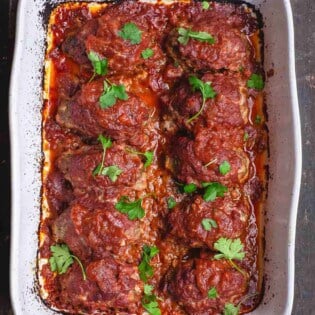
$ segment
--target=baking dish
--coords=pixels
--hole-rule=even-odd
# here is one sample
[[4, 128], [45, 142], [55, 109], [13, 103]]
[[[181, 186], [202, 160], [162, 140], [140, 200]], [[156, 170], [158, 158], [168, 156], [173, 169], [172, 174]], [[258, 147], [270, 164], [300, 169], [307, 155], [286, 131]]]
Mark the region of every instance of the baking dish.
[[[294, 247], [295, 225], [301, 167], [300, 130], [294, 68], [293, 31], [290, 3], [286, 1], [249, 1], [260, 9], [265, 19], [265, 43], [268, 48], [265, 52], [265, 70], [274, 69], [275, 75], [269, 79], [266, 86], [270, 135], [270, 169], [269, 196], [267, 204], [265, 283], [266, 291], [263, 302], [253, 314], [289, 314], [292, 307], [294, 271]], [[13, 166], [12, 181], [13, 201], [11, 283], [12, 300], [17, 314], [52, 314], [53, 312], [44, 306], [37, 294], [35, 277], [37, 242], [37, 231], [39, 219], [41, 178], [40, 174], [41, 156], [41, 133], [42, 79], [46, 33], [44, 20], [50, 6], [39, 0], [33, 2], [22, 0], [19, 7], [16, 50], [12, 76], [10, 96], [11, 106], [10, 110]], [[56, 4], [61, 1], [53, 1], [49, 4]]]

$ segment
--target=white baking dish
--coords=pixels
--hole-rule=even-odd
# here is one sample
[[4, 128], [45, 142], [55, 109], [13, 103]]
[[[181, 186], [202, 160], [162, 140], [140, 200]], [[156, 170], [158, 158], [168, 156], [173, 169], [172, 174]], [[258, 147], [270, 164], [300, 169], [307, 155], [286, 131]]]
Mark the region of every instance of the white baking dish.
[[[265, 70], [274, 69], [275, 75], [267, 80], [266, 89], [266, 100], [268, 109], [270, 137], [270, 168], [269, 193], [266, 208], [265, 294], [262, 303], [252, 314], [259, 315], [279, 315], [291, 313], [294, 289], [294, 254], [296, 221], [301, 173], [301, 136], [295, 74], [293, 23], [290, 0], [254, 0], [248, 2], [257, 5], [264, 17], [265, 53]], [[11, 297], [16, 314], [44, 315], [55, 314], [45, 306], [38, 296], [36, 285], [36, 260], [38, 240], [37, 235], [40, 214], [41, 166], [41, 118], [43, 67], [45, 48], [46, 29], [44, 24], [45, 8], [45, 0], [20, 0], [17, 21], [16, 43], [10, 90], [10, 114], [12, 161], [12, 229], [11, 256]], [[53, 4], [61, 2], [60, 0], [50, 0]]]

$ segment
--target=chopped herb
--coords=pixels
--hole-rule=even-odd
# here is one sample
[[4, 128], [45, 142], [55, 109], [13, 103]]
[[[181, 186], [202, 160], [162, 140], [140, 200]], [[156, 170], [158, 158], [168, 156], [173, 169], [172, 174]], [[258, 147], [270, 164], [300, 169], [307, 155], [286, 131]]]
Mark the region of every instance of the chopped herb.
[[218, 197], [223, 197], [225, 192], [229, 191], [227, 190], [229, 189], [225, 186], [217, 182], [211, 182], [209, 183], [203, 183], [202, 186], [206, 188], [203, 198], [206, 202], [213, 201]]
[[226, 303], [224, 308], [224, 312], [223, 315], [238, 315], [239, 311], [239, 306], [234, 306], [234, 305], [230, 303]]
[[226, 175], [229, 171], [230, 173], [231, 167], [228, 161], [226, 161], [222, 162], [219, 166], [219, 170], [220, 174], [225, 175]]
[[244, 141], [247, 141], [249, 139], [249, 135], [246, 131], [244, 134], [243, 140], [244, 138]]
[[187, 123], [189, 123], [195, 119], [200, 115], [204, 108], [206, 100], [210, 98], [214, 98], [217, 94], [213, 89], [211, 85], [211, 82], [204, 82], [196, 77], [197, 76], [190, 76], [189, 78], [189, 82], [191, 86], [193, 91], [197, 91], [198, 90], [201, 92], [202, 96], [202, 105], [199, 111], [193, 116], [187, 120]]
[[264, 83], [262, 75], [258, 74], [252, 74], [247, 82], [247, 87], [258, 90], [262, 90], [264, 87]]
[[256, 115], [255, 120], [255, 124], [260, 124], [262, 121], [262, 117], [260, 115]]
[[117, 99], [123, 100], [127, 100], [128, 98], [124, 85], [120, 85], [110, 84], [108, 81], [104, 80], [104, 89], [102, 94], [99, 99], [100, 103], [100, 107], [103, 109], [111, 107], [116, 104]]
[[161, 312], [159, 308], [156, 296], [152, 293], [153, 289], [153, 287], [154, 286], [145, 284], [144, 287], [144, 296], [142, 299], [142, 305], [147, 312], [151, 315], [161, 315]]
[[49, 260], [51, 271], [56, 272], [59, 274], [63, 274], [67, 272], [68, 268], [73, 264], [74, 260], [76, 260], [80, 267], [82, 272], [83, 280], [86, 280], [86, 273], [84, 268], [80, 260], [77, 256], [71, 254], [69, 247], [65, 244], [58, 244], [50, 247], [50, 248], [52, 255]]
[[150, 261], [153, 257], [159, 253], [159, 249], [155, 246], [151, 246], [145, 245], [143, 247], [142, 259], [141, 262], [138, 267], [140, 278], [142, 281], [147, 282], [148, 278], [152, 277], [153, 275], [153, 269], [151, 265], [150, 266]]
[[242, 72], [240, 73], [244, 72], [245, 68], [241, 65], [238, 70], [240, 71], [238, 72]]
[[109, 177], [112, 182], [117, 182], [115, 181], [119, 178], [118, 177], [122, 172], [122, 171], [118, 166], [114, 165], [106, 167], [105, 166], [102, 170], [100, 175], [107, 176]]
[[142, 32], [137, 26], [137, 25], [131, 22], [127, 23], [126, 23], [118, 33], [119, 36], [125, 40], [131, 41], [129, 42], [134, 45], [136, 44], [139, 44], [141, 41], [141, 36]]
[[112, 142], [111, 139], [104, 137], [101, 133], [98, 137], [98, 141], [101, 142], [103, 149], [102, 160], [100, 164], [95, 168], [92, 174], [93, 174], [93, 176], [99, 175], [103, 175], [102, 173], [104, 166], [105, 157], [106, 153], [106, 150], [112, 146]]
[[183, 186], [183, 188], [184, 192], [189, 194], [195, 192], [197, 190], [197, 186], [193, 183], [190, 183]]
[[150, 151], [147, 151], [143, 153], [138, 151], [127, 149], [127, 151], [133, 154], [141, 155], [145, 157], [146, 159], [145, 164], [144, 162], [144, 166], [145, 168], [151, 165], [153, 161], [154, 156], [154, 152]]
[[92, 64], [94, 71], [93, 77], [92, 77], [90, 81], [92, 81], [96, 74], [97, 75], [105, 75], [107, 74], [107, 70], [108, 62], [106, 58], [104, 58], [102, 59], [98, 54], [93, 51], [90, 51], [88, 55], [88, 57]]
[[178, 38], [178, 42], [184, 45], [186, 45], [188, 42], [190, 38], [195, 39], [201, 42], [206, 42], [210, 44], [214, 44], [216, 42], [215, 41], [214, 37], [210, 34], [206, 32], [202, 32], [194, 31], [180, 27], [178, 30], [178, 34], [180, 35]]
[[154, 55], [154, 51], [152, 49], [148, 48], [142, 51], [141, 55], [143, 59], [147, 59], [153, 56]]
[[120, 198], [120, 200], [115, 204], [115, 208], [120, 212], [124, 214], [127, 214], [129, 220], [142, 219], [145, 215], [144, 209], [142, 207], [142, 199], [140, 199], [133, 201], [129, 201], [128, 197], [124, 196]]
[[177, 204], [174, 198], [175, 197], [169, 197], [167, 201], [168, 209], [173, 209], [176, 205]]
[[208, 10], [210, 7], [210, 6], [209, 2], [205, 1], [202, 1], [202, 7], [204, 10]]
[[212, 219], [208, 218], [204, 218], [201, 223], [203, 228], [207, 231], [211, 231], [212, 228], [216, 228], [218, 227], [216, 221]]
[[214, 248], [221, 253], [214, 256], [215, 259], [220, 259], [224, 258], [230, 260], [234, 259], [238, 260], [242, 260], [245, 256], [245, 252], [243, 252], [243, 245], [239, 238], [232, 240], [233, 239], [224, 238], [220, 238], [219, 240], [214, 243]]
[[215, 287], [212, 287], [208, 292], [208, 298], [210, 299], [214, 299], [218, 297], [218, 295], [217, 291]]

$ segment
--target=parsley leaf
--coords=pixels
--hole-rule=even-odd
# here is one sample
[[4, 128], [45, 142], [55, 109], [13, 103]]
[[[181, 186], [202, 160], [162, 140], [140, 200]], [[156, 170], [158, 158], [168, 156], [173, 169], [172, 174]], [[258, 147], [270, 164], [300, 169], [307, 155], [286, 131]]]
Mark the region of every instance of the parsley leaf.
[[153, 293], [152, 295], [153, 287], [154, 286], [145, 284], [144, 287], [144, 296], [142, 299], [142, 306], [147, 310], [149, 314], [154, 315], [161, 315], [161, 312], [158, 306], [158, 304], [156, 296]]
[[234, 305], [230, 303], [226, 303], [224, 308], [224, 312], [223, 315], [238, 315], [239, 311], [239, 306], [234, 306]]
[[106, 138], [101, 133], [98, 137], [98, 141], [102, 144], [103, 149], [102, 160], [100, 164], [93, 170], [93, 176], [100, 175], [108, 175], [106, 174], [102, 174], [104, 168], [104, 164], [106, 152], [106, 150], [112, 146], [112, 142], [110, 138]]
[[180, 27], [179, 29], [178, 27], [178, 34], [180, 35], [178, 38], [178, 42], [186, 46], [190, 38], [196, 39], [197, 40], [201, 42], [206, 42], [210, 44], [214, 44], [216, 42], [215, 41], [214, 37], [210, 34], [206, 32], [202, 32], [194, 31]]
[[244, 134], [243, 140], [246, 141], [249, 139], [249, 135], [246, 131]]
[[107, 74], [107, 70], [108, 62], [106, 58], [100, 58], [98, 54], [93, 51], [90, 51], [88, 55], [88, 57], [92, 64], [94, 70], [94, 74], [91, 80], [90, 81], [93, 79], [96, 74], [99, 75], [105, 75]]
[[213, 201], [218, 197], [223, 197], [225, 192], [229, 191], [227, 190], [229, 189], [225, 186], [217, 182], [212, 182], [210, 183], [203, 183], [202, 186], [206, 188], [203, 198], [206, 202]]
[[204, 218], [201, 223], [203, 228], [207, 231], [211, 231], [212, 228], [216, 228], [218, 227], [216, 221], [212, 219], [208, 218]]
[[214, 256], [215, 259], [220, 259], [225, 258], [229, 260], [235, 259], [238, 260], [242, 260], [245, 256], [245, 252], [243, 252], [243, 245], [240, 239], [238, 238], [234, 240], [220, 237], [222, 238], [218, 239], [214, 244], [214, 249], [215, 249], [221, 253]]
[[153, 269], [151, 265], [150, 266], [150, 261], [153, 257], [159, 253], [159, 249], [155, 246], [151, 246], [145, 245], [143, 247], [142, 260], [138, 267], [140, 277], [142, 281], [147, 282], [148, 278], [153, 276]]
[[260, 124], [262, 120], [262, 117], [260, 115], [256, 115], [255, 120], [255, 124]]
[[220, 174], [225, 175], [226, 175], [229, 171], [230, 173], [231, 167], [228, 161], [226, 161], [222, 162], [219, 166], [219, 170]]
[[56, 245], [52, 245], [50, 248], [52, 255], [49, 260], [51, 271], [56, 272], [59, 274], [63, 274], [67, 272], [68, 268], [73, 264], [74, 260], [76, 260], [80, 267], [82, 272], [83, 280], [86, 280], [86, 275], [85, 270], [81, 262], [77, 256], [71, 254], [69, 247], [65, 244], [58, 244]]
[[100, 102], [100, 107], [103, 109], [111, 107], [116, 104], [117, 99], [124, 100], [128, 100], [128, 96], [125, 90], [125, 85], [121, 85], [109, 84], [105, 79], [104, 84], [104, 90], [99, 100]]
[[210, 7], [210, 6], [209, 2], [205, 1], [202, 1], [202, 7], [204, 10], [208, 10]]
[[118, 166], [114, 165], [111, 166], [105, 167], [103, 167], [103, 168], [100, 175], [107, 176], [109, 177], [112, 182], [117, 182], [115, 181], [119, 178], [118, 177], [122, 172], [122, 171]]
[[193, 183], [190, 183], [183, 186], [183, 188], [184, 192], [189, 194], [195, 192], [197, 190], [197, 186]]
[[193, 91], [197, 91], [198, 90], [201, 92], [202, 96], [202, 100], [203, 102], [201, 107], [199, 111], [193, 116], [187, 120], [187, 123], [189, 123], [195, 119], [200, 115], [204, 108], [206, 100], [210, 98], [214, 98], [217, 94], [213, 89], [211, 85], [211, 82], [204, 82], [196, 77], [197, 76], [190, 76], [189, 78], [189, 82], [191, 86]]
[[153, 161], [154, 156], [154, 152], [150, 151], [147, 151], [143, 153], [138, 151], [127, 149], [127, 151], [133, 154], [141, 155], [145, 157], [146, 159], [145, 164], [144, 162], [144, 166], [145, 168], [151, 165]]
[[218, 295], [217, 291], [215, 287], [212, 287], [208, 292], [208, 298], [210, 299], [214, 299], [218, 297]]
[[176, 205], [177, 204], [174, 198], [175, 197], [169, 197], [167, 201], [168, 209], [173, 209]]
[[135, 200], [134, 202], [129, 201], [128, 197], [124, 196], [120, 198], [120, 200], [115, 204], [115, 208], [120, 212], [124, 214], [128, 214], [128, 218], [129, 220], [142, 219], [145, 215], [144, 209], [142, 207], [142, 199]]
[[262, 90], [264, 87], [264, 83], [262, 75], [258, 74], [252, 74], [247, 82], [247, 87], [258, 90]]
[[142, 32], [137, 26], [137, 25], [131, 22], [127, 22], [118, 33], [119, 36], [125, 40], [131, 41], [129, 42], [134, 45], [136, 44], [139, 44], [141, 41], [141, 36]]
[[146, 48], [148, 49], [143, 50], [141, 54], [141, 55], [143, 59], [147, 59], [153, 56], [154, 55], [154, 51], [150, 48]]

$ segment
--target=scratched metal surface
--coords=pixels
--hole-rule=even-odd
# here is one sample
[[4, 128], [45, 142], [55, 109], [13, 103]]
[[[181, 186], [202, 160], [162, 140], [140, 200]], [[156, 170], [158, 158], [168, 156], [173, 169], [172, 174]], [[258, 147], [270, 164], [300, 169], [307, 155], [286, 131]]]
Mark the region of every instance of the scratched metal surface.
[[[296, 40], [296, 59], [298, 91], [302, 123], [303, 145], [303, 169], [302, 186], [297, 227], [296, 252], [296, 282], [293, 315], [315, 315], [315, 0], [291, 0], [293, 8]], [[9, 138], [7, 116], [8, 108], [7, 104], [10, 69], [13, 48], [15, 16], [17, 0], [0, 0], [0, 37], [1, 41], [0, 50], [0, 179], [0, 189], [1, 193], [0, 210], [1, 217], [0, 224], [0, 315], [12, 314], [9, 296], [9, 272], [10, 196], [9, 186], [10, 180], [10, 171]]]

